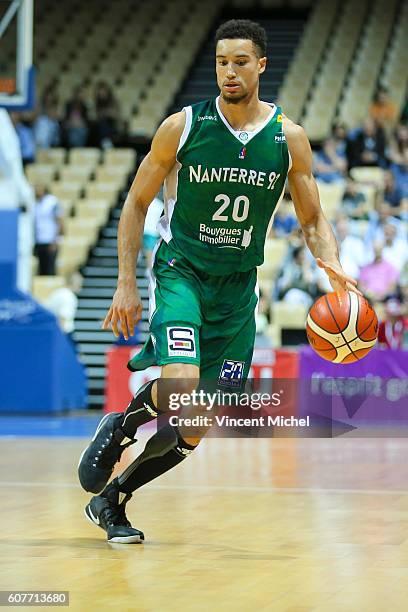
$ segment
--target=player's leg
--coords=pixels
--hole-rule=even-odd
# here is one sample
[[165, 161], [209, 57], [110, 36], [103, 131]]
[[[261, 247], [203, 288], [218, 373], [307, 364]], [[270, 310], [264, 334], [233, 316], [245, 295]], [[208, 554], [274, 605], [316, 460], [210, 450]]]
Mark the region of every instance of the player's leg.
[[[198, 331], [201, 319], [199, 299], [194, 276], [188, 267], [174, 264], [175, 260], [166, 244], [162, 243], [156, 254], [150, 286], [150, 328], [151, 334], [142, 351], [129, 362], [129, 370], [142, 370], [154, 364], [161, 365], [180, 362], [199, 365]], [[78, 468], [78, 473], [81, 486], [87, 491], [94, 493], [102, 491], [109, 479], [115, 466], [125, 448], [135, 442], [135, 435], [138, 427], [156, 418], [162, 411], [167, 411], [167, 406], [159, 407], [157, 401], [156, 381], [150, 381], [137, 392], [124, 413], [112, 413], [103, 417], [91, 441], [80, 457]]]
[[[119, 460], [125, 448], [136, 442], [135, 435], [139, 427], [155, 419], [161, 414], [168, 410], [167, 404], [159, 408], [158, 401], [157, 380], [152, 380], [142, 386], [131, 401], [124, 413], [111, 413], [103, 416], [91, 441], [80, 457], [78, 469], [79, 479], [83, 488], [87, 491], [97, 493], [103, 490], [111, 475], [115, 465]], [[175, 364], [170, 367], [164, 369], [164, 376], [177, 378], [190, 377], [182, 370], [189, 364]], [[182, 329], [179, 325], [174, 325], [171, 329], [175, 330]]]
[[135, 435], [138, 427], [156, 418], [160, 412], [153, 398], [156, 380], [148, 382], [142, 386], [131, 401], [124, 413], [110, 413], [104, 416], [100, 422], [92, 439], [80, 457], [78, 468], [78, 474], [81, 485], [86, 491], [97, 493], [103, 490], [112, 473], [114, 466], [120, 458], [124, 449], [136, 442]]
[[[143, 451], [117, 479], [120, 491], [129, 494], [177, 465], [187, 457], [198, 444], [199, 440], [188, 435], [189, 431], [165, 423], [148, 441]], [[171, 379], [171, 391], [178, 394], [189, 394], [197, 387], [199, 380], [199, 369], [196, 365], [179, 363], [180, 364], [168, 364], [163, 367], [163, 378]]]
[[[154, 290], [151, 302], [152, 314], [150, 321], [150, 338], [144, 349], [129, 362], [129, 369], [143, 369], [154, 363], [163, 366], [162, 376], [172, 380], [179, 393], [189, 393], [198, 384], [200, 359], [199, 338], [199, 330], [201, 322], [200, 298], [196, 286], [194, 275], [188, 266], [177, 266], [166, 245], [158, 250], [152, 280]], [[195, 440], [187, 440], [174, 428], [163, 427], [148, 442], [142, 454], [137, 458], [123, 475], [121, 487], [116, 479], [88, 504], [86, 511], [88, 517], [107, 531], [110, 540], [117, 535], [119, 529], [121, 541], [126, 541], [126, 533], [130, 534], [128, 542], [133, 542], [133, 528], [128, 524], [124, 509], [132, 491], [178, 464], [193, 450]], [[138, 421], [139, 415], [144, 415], [142, 407], [150, 413], [146, 408], [145, 403], [157, 413], [167, 411], [170, 405], [157, 396], [157, 383], [149, 388], [150, 398], [145, 397], [141, 406], [133, 401], [119, 423], [122, 432], [131, 436]]]
[[[86, 517], [106, 531], [109, 542], [133, 543], [141, 542], [144, 538], [143, 534], [132, 527], [127, 518], [125, 512], [126, 503], [130, 500], [134, 491], [179, 464], [192, 452], [199, 441], [184, 437], [178, 428], [166, 424], [155, 433], [148, 441], [143, 451], [120, 476], [107, 485], [99, 495], [93, 497], [85, 509]], [[173, 363], [163, 366], [162, 377], [171, 379], [174, 391], [178, 393], [189, 393], [196, 388], [199, 378], [199, 368], [195, 364]]]

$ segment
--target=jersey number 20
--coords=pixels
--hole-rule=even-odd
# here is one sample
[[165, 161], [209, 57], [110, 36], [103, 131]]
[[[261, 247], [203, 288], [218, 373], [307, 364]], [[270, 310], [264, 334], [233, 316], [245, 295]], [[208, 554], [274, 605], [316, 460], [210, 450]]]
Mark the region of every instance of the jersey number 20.
[[[232, 212], [232, 219], [237, 222], [241, 222], [247, 219], [249, 211], [249, 198], [244, 195], [236, 197], [233, 203]], [[215, 197], [215, 202], [222, 202], [221, 206], [216, 210], [212, 217], [212, 221], [223, 221], [225, 222], [229, 220], [229, 216], [226, 214], [222, 214], [229, 207], [231, 200], [229, 196], [225, 194], [220, 194]]]

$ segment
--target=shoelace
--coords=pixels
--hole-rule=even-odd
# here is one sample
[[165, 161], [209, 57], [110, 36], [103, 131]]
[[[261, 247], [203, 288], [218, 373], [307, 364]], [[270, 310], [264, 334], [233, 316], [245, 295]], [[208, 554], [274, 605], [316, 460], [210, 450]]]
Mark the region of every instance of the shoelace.
[[108, 507], [103, 510], [104, 516], [105, 514], [106, 522], [111, 525], [132, 527], [126, 516], [125, 509], [125, 505], [127, 500], [125, 497], [125, 501], [121, 503], [123, 504]]

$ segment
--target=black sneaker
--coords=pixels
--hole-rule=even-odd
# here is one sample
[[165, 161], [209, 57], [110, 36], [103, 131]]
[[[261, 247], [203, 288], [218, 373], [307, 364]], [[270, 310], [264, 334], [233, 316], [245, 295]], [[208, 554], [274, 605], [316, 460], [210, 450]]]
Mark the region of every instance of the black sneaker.
[[90, 443], [81, 455], [78, 466], [78, 474], [81, 485], [87, 492], [98, 493], [102, 491], [106, 485], [113, 471], [114, 466], [119, 460], [124, 449], [136, 442], [136, 439], [128, 438], [119, 427], [124, 413], [109, 413], [102, 418]]
[[91, 522], [105, 530], [107, 534], [107, 542], [128, 544], [135, 543], [140, 543], [144, 541], [144, 533], [132, 527], [125, 514], [125, 506], [131, 495], [120, 492], [115, 478], [105, 489], [101, 494], [92, 498], [90, 502], [85, 508], [85, 515]]

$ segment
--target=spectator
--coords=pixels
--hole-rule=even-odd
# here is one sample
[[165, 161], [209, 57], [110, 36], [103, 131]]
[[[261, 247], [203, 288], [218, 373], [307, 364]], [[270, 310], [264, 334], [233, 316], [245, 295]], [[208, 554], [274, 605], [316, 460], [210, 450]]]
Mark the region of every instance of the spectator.
[[256, 327], [255, 348], [272, 348], [272, 343], [271, 339], [268, 335], [267, 332], [270, 322], [270, 303], [264, 294], [260, 288], [259, 293], [258, 306], [255, 317], [256, 323]]
[[357, 182], [350, 178], [347, 181], [346, 189], [343, 195], [342, 204], [342, 210], [349, 216], [354, 219], [368, 219], [369, 206], [368, 205], [365, 194], [360, 190]]
[[384, 260], [390, 263], [400, 272], [401, 272], [408, 258], [408, 253], [406, 241], [397, 237], [397, 227], [391, 223], [386, 223], [384, 227], [384, 235], [383, 256]]
[[39, 261], [39, 275], [55, 275], [55, 266], [58, 249], [58, 242], [60, 237], [63, 233], [63, 219], [60, 205], [56, 197], [52, 195], [43, 186], [37, 185], [35, 191], [36, 197], [35, 214], [35, 253]]
[[408, 308], [408, 263], [407, 261], [400, 275], [398, 290], [396, 294], [397, 299], [401, 301], [406, 308]]
[[159, 234], [157, 228], [157, 224], [163, 211], [163, 202], [160, 198], [156, 197], [149, 206], [145, 220], [143, 239], [143, 249], [146, 261], [146, 269], [149, 274], [152, 267], [152, 255], [153, 249], [157, 241]]
[[335, 231], [338, 242], [340, 259], [341, 264], [346, 273], [354, 278], [358, 278], [360, 270], [367, 262], [367, 256], [363, 241], [358, 236], [353, 236], [350, 230], [349, 222], [347, 217], [343, 215], [337, 219]]
[[403, 306], [399, 300], [393, 298], [388, 300], [387, 300], [385, 308], [385, 320], [379, 323], [378, 338], [379, 345], [385, 348], [398, 349], [405, 348], [407, 339], [408, 329], [408, 318], [404, 315]]
[[66, 137], [68, 147], [84, 147], [87, 143], [89, 129], [88, 110], [85, 100], [85, 91], [83, 87], [80, 86], [75, 88], [73, 96], [68, 102], [66, 106], [64, 122], [64, 126]]
[[324, 141], [320, 151], [315, 152], [314, 159], [314, 170], [316, 178], [325, 182], [330, 183], [343, 180], [345, 175], [346, 167], [346, 160], [338, 154], [336, 150], [336, 143], [333, 138], [329, 138]]
[[[400, 279], [401, 289], [406, 289], [408, 290], [408, 263], [407, 261], [402, 270]], [[408, 298], [407, 291], [405, 291], [404, 295]], [[408, 305], [408, 299], [406, 301], [402, 296], [403, 301], [407, 303]]]
[[370, 107], [370, 116], [378, 125], [387, 130], [394, 125], [397, 115], [397, 110], [395, 105], [390, 99], [388, 90], [385, 86], [380, 86], [375, 94], [373, 102]]
[[48, 112], [50, 108], [55, 108], [56, 110], [59, 106], [58, 81], [56, 78], [52, 78], [45, 87], [42, 94], [41, 99], [41, 112]]
[[401, 195], [398, 190], [395, 183], [395, 179], [392, 171], [389, 170], [384, 173], [383, 198], [384, 202], [388, 204], [392, 208], [398, 208], [400, 204], [401, 199]]
[[316, 296], [317, 290], [315, 275], [310, 260], [306, 257], [305, 246], [295, 248], [292, 259], [287, 262], [277, 280], [277, 295], [278, 299], [291, 303], [301, 303], [308, 307], [312, 304], [314, 297]]
[[61, 142], [61, 131], [60, 124], [58, 120], [57, 109], [56, 107], [49, 107], [48, 111], [45, 110], [39, 114], [34, 124], [34, 130], [36, 145], [39, 148], [46, 149], [52, 147], [59, 146]]
[[[346, 273], [354, 278], [358, 278], [362, 267], [367, 263], [367, 250], [362, 240], [358, 237], [353, 235], [350, 226], [349, 220], [344, 214], [338, 217], [335, 226], [335, 232], [339, 247], [339, 256], [341, 264]], [[321, 268], [316, 267], [315, 271], [318, 290], [320, 294], [332, 291], [332, 287], [326, 274]], [[315, 265], [313, 259], [312, 264]]]
[[408, 166], [408, 125], [399, 124], [396, 129], [393, 137], [391, 141], [390, 150], [389, 156], [392, 163], [401, 166]]
[[385, 135], [383, 129], [375, 125], [373, 119], [369, 118], [364, 123], [363, 128], [357, 132], [353, 139], [349, 139], [347, 145], [347, 156], [349, 169], [358, 166], [376, 166], [385, 167], [386, 163], [385, 154]]
[[119, 107], [118, 102], [112, 91], [111, 87], [105, 81], [99, 81], [96, 85], [94, 98], [94, 102], [96, 115], [96, 134], [98, 145], [104, 148], [113, 146], [113, 142], [118, 132], [119, 126]]
[[408, 202], [408, 127], [405, 125], [399, 125], [396, 130], [393, 141], [391, 143], [389, 155], [391, 163], [390, 167], [395, 183], [395, 189], [400, 199], [398, 212], [399, 216], [407, 218]]
[[403, 238], [404, 236], [404, 224], [398, 219], [390, 215], [389, 210], [389, 206], [381, 200], [379, 200], [374, 211], [369, 212], [369, 221], [365, 238], [365, 243], [369, 249], [373, 243], [378, 241], [383, 242], [385, 239], [384, 228], [387, 223], [393, 224], [397, 229], [397, 233], [398, 237]]
[[372, 262], [362, 268], [359, 279], [360, 287], [364, 294], [370, 299], [374, 301], [382, 301], [395, 292], [399, 277], [398, 269], [393, 265], [384, 259], [382, 254], [383, 244], [378, 242], [374, 246], [374, 258]]
[[11, 117], [19, 140], [22, 160], [24, 166], [35, 161], [36, 147], [33, 127], [32, 122], [32, 115], [29, 113], [11, 113]]
[[347, 131], [345, 124], [340, 123], [336, 123], [333, 128], [332, 137], [333, 138], [335, 151], [338, 157], [343, 158], [341, 159], [346, 160]]
[[79, 273], [75, 273], [66, 278], [64, 286], [56, 289], [51, 293], [45, 303], [45, 305], [57, 318], [62, 330], [75, 345], [73, 334], [75, 326], [75, 317], [78, 303], [78, 299], [77, 295], [81, 289], [82, 283], [82, 278]]
[[391, 170], [387, 170], [384, 175], [384, 185], [383, 198], [385, 203], [388, 204], [388, 210], [389, 214], [398, 216], [402, 213], [403, 194], [401, 188], [397, 185], [394, 174]]

